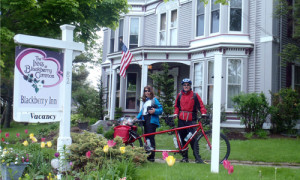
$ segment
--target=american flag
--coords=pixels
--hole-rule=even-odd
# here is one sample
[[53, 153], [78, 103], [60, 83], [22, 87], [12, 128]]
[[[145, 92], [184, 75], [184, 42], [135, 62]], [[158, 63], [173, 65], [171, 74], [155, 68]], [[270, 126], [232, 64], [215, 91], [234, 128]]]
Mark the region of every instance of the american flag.
[[127, 68], [128, 68], [130, 63], [132, 60], [133, 56], [130, 51], [129, 51], [125, 45], [124, 43], [122, 46], [122, 54], [121, 63], [120, 76], [121, 76], [125, 78]]

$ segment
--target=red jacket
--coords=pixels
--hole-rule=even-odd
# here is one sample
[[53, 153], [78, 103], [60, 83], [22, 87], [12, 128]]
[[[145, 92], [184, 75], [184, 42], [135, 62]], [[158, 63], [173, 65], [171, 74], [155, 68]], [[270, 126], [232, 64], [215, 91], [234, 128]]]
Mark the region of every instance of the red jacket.
[[[182, 90], [177, 96], [174, 107], [175, 107], [174, 114], [175, 114], [179, 115], [179, 119], [189, 121], [193, 121], [191, 120], [196, 119], [196, 115], [198, 110], [203, 114], [207, 114], [207, 110], [206, 110], [202, 100], [198, 94], [196, 92], [196, 96], [197, 98], [199, 103], [196, 104], [196, 107], [194, 107], [195, 102], [194, 99], [193, 91], [191, 90], [186, 93], [183, 91]], [[180, 100], [180, 110], [177, 104], [180, 94], [182, 94]], [[193, 117], [194, 114], [194, 119]]]

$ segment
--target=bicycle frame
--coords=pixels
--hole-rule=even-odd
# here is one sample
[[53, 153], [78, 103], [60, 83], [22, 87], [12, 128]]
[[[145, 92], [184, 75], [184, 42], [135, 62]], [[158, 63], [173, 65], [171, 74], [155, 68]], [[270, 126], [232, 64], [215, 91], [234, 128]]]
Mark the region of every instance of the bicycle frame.
[[[199, 123], [197, 124], [183, 127], [171, 129], [169, 130], [160, 131], [152, 133], [144, 134], [138, 137], [134, 138], [131, 142], [133, 142], [140, 138], [143, 138], [145, 144], [147, 144], [146, 141], [146, 137], [153, 135], [161, 134], [169, 132], [171, 132], [175, 131], [177, 141], [178, 145], [178, 150], [158, 150], [156, 149], [151, 151], [156, 152], [165, 152], [163, 151], [170, 152], [178, 153], [181, 152], [186, 151], [188, 148], [189, 143], [194, 139], [197, 133], [201, 130], [201, 131], [207, 142], [211, 150], [211, 144], [205, 133], [201, 122], [199, 120]], [[198, 127], [196, 130], [189, 139], [183, 147], [181, 145], [181, 141], [179, 137], [178, 131], [181, 130], [191, 128], [196, 128], [194, 127]]]

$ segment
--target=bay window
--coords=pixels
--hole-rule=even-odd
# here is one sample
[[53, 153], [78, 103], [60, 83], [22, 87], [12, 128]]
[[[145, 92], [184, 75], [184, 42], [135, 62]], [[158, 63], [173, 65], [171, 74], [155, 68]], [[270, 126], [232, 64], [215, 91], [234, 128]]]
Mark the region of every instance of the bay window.
[[227, 72], [227, 108], [233, 108], [234, 103], [233, 105], [232, 97], [236, 96], [236, 95], [240, 94], [242, 86], [241, 88], [241, 84], [242, 74], [241, 60], [239, 59], [228, 59]]

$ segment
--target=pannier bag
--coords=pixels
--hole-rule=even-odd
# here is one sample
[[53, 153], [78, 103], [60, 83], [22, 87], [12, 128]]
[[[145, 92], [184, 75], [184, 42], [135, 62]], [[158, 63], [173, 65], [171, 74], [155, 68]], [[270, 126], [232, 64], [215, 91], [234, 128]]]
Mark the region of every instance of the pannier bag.
[[127, 141], [128, 141], [129, 135], [129, 130], [132, 128], [129, 126], [124, 125], [121, 125], [114, 127], [114, 139], [117, 135], [118, 136], [122, 138], [124, 143]]

